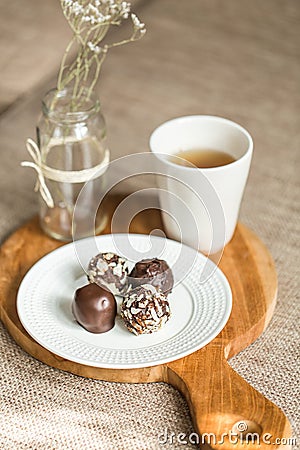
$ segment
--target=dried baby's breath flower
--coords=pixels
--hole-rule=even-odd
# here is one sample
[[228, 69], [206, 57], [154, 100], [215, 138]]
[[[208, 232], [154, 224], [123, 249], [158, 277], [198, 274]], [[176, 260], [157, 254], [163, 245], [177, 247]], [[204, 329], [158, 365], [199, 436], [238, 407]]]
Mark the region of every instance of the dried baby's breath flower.
[[140, 21], [138, 17], [133, 13], [132, 12], [131, 16], [134, 26], [138, 29], [143, 29], [145, 28], [145, 24], [141, 22]]
[[[140, 39], [146, 32], [145, 26], [134, 13], [130, 13], [131, 7], [129, 2], [118, 0], [61, 0], [61, 4], [63, 12], [73, 32], [73, 37], [66, 49], [60, 68], [57, 84], [58, 92], [68, 87], [73, 86], [73, 99], [79, 99], [88, 86], [88, 95], [90, 95], [95, 86], [100, 73], [101, 66], [109, 49], [130, 42]], [[119, 26], [123, 21], [129, 19], [132, 21], [132, 33], [130, 37], [121, 41], [103, 45], [101, 44], [111, 26]], [[77, 49], [77, 57], [71, 64], [67, 64], [68, 55], [75, 45]]]

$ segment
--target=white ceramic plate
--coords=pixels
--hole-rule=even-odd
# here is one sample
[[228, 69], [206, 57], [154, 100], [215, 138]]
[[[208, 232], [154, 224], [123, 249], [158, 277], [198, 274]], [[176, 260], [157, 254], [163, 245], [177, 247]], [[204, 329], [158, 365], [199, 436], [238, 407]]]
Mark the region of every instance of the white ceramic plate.
[[[118, 234], [120, 235], [105, 235], [94, 238], [90, 238], [66, 245], [48, 254], [34, 265], [25, 276], [19, 289], [17, 300], [17, 309], [21, 322], [28, 333], [41, 345], [52, 352], [68, 360], [90, 366], [106, 368], [121, 368], [125, 369], [152, 366], [172, 361], [192, 353], [206, 345], [218, 335], [225, 325], [230, 315], [232, 300], [230, 287], [223, 273], [210, 261], [201, 254], [175, 241], [155, 236]], [[88, 282], [84, 270], [89, 260], [97, 252], [111, 251], [127, 257], [134, 262], [147, 257], [158, 257], [166, 260], [171, 267], [175, 277], [175, 286], [169, 298], [172, 317], [161, 330], [153, 334], [136, 336], [125, 328], [118, 314], [115, 327], [107, 333], [99, 334], [89, 333], [76, 322], [71, 311], [72, 298], [75, 290]], [[210, 273], [206, 282], [201, 282], [201, 276]]]

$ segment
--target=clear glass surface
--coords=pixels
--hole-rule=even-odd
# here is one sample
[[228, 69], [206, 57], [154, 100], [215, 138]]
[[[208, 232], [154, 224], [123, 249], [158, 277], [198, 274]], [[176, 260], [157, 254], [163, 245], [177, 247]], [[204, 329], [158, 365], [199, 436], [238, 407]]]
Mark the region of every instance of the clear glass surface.
[[[104, 161], [106, 146], [106, 137], [105, 122], [100, 110], [100, 105], [98, 99], [92, 95], [88, 100], [84, 97], [73, 104], [71, 93], [67, 90], [58, 93], [54, 89], [45, 96], [42, 106], [42, 113], [37, 126], [37, 136], [42, 158], [42, 163], [51, 168], [64, 172], [79, 171], [92, 168]], [[107, 219], [103, 216], [96, 215], [101, 195], [105, 188], [105, 173], [89, 182], [84, 191], [84, 200], [76, 208], [76, 223], [73, 223], [74, 208], [79, 194], [85, 183], [63, 181], [59, 182], [48, 178], [44, 178], [54, 203], [54, 208], [49, 208], [40, 196], [40, 221], [42, 229], [49, 235], [59, 240], [68, 241], [72, 240], [72, 232], [76, 227], [76, 237], [85, 237], [91, 235], [91, 232], [99, 233], [105, 226]], [[85, 225], [85, 217], [92, 214], [95, 216], [95, 230], [89, 230]]]

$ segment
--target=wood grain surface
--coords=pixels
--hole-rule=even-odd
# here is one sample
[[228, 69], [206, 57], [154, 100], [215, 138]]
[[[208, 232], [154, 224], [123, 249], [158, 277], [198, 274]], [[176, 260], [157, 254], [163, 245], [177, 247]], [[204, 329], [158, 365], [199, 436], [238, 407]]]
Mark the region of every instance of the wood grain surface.
[[[148, 382], [165, 381], [181, 391], [188, 402], [196, 430], [203, 435], [210, 433], [217, 437], [215, 443], [213, 437], [206, 437], [212, 447], [218, 449], [245, 448], [245, 443], [239, 440], [231, 442], [228, 436], [224, 437], [225, 444], [219, 442], [222, 434], [231, 432], [239, 421], [245, 421], [249, 431], [257, 432], [260, 437], [256, 442], [251, 444], [251, 448], [268, 449], [270, 445], [261, 441], [265, 433], [271, 436], [272, 448], [289, 448], [275, 443], [274, 438], [289, 437], [291, 432], [289, 423], [282, 411], [243, 380], [228, 364], [227, 359], [252, 343], [263, 331], [271, 318], [276, 300], [277, 288], [277, 277], [271, 256], [261, 241], [247, 228], [239, 224], [233, 239], [226, 248], [221, 260], [220, 267], [228, 278], [233, 294], [233, 307], [231, 316], [223, 331], [207, 346], [191, 355], [167, 364], [142, 369], [122, 370], [104, 369], [80, 365], [57, 356], [40, 346], [26, 333], [19, 320], [16, 310], [16, 296], [20, 282], [30, 267], [43, 256], [62, 244], [45, 236], [40, 230], [37, 218], [34, 218], [18, 230], [3, 244], [0, 254], [0, 318], [14, 339], [23, 349], [34, 357], [49, 365], [81, 376], [110, 381], [127, 382]], [[148, 234], [152, 229], [163, 227], [158, 210], [149, 210], [137, 215], [131, 226], [131, 231]], [[110, 199], [107, 206], [111, 215], [120, 200], [119, 196]], [[109, 223], [104, 233], [110, 233]]]

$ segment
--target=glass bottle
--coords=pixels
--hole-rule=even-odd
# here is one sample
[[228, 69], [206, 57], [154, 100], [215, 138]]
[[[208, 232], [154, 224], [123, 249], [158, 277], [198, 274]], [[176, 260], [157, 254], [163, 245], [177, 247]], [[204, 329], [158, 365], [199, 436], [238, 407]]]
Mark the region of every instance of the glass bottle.
[[[42, 113], [37, 125], [37, 141], [41, 156], [45, 182], [53, 201], [53, 205], [49, 206], [40, 195], [40, 223], [43, 230], [52, 237], [64, 241], [71, 241], [76, 230], [76, 238], [83, 237], [101, 232], [106, 224], [106, 218], [103, 213], [99, 216], [97, 212], [101, 198], [105, 188], [105, 171], [109, 161], [109, 153], [106, 146], [106, 131], [104, 118], [100, 110], [100, 104], [98, 99], [95, 95], [84, 92], [81, 98], [74, 100], [72, 96], [72, 90], [65, 89], [59, 92], [54, 89], [48, 92], [42, 102]], [[85, 222], [87, 216], [91, 217], [91, 214], [95, 216], [94, 230], [87, 229]], [[76, 202], [83, 187], [84, 187], [84, 197], [77, 206]], [[75, 205], [76, 205], [76, 222], [73, 218]]]

